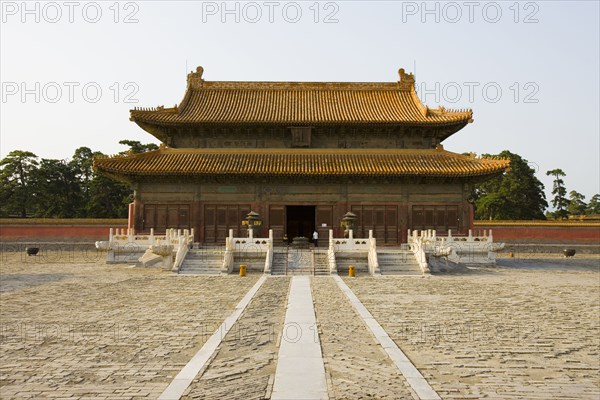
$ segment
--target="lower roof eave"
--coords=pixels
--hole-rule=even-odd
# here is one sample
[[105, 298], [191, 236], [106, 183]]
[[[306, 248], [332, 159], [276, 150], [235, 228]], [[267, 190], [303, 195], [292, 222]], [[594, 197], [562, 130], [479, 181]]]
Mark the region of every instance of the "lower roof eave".
[[455, 175], [444, 174], [436, 175], [349, 175], [341, 174], [337, 175], [327, 174], [318, 175], [284, 174], [277, 175], [269, 174], [179, 174], [120, 174], [113, 172], [108, 174], [119, 180], [124, 180], [131, 183], [152, 181], [157, 182], [173, 181], [200, 182], [209, 182], [222, 183], [226, 182], [261, 183], [267, 181], [275, 183], [297, 182], [310, 183], [325, 183], [329, 182], [344, 183], [372, 182], [377, 183], [435, 182], [459, 183], [479, 183], [499, 175], [504, 171], [481, 174]]

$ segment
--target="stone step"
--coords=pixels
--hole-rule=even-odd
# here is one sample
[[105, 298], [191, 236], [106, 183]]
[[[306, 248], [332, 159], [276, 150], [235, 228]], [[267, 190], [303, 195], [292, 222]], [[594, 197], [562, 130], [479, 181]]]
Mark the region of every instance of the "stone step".
[[418, 276], [422, 275], [422, 273], [419, 269], [419, 271], [412, 271], [414, 270], [408, 271], [387, 271], [381, 270], [381, 275], [386, 276]]
[[330, 275], [330, 273], [328, 269], [327, 270], [315, 269], [314, 274], [316, 276], [325, 276]]
[[220, 274], [220, 267], [195, 267], [191, 268], [182, 268], [179, 272], [179, 274], [216, 274], [216, 275]]
[[406, 252], [384, 253], [378, 254], [378, 262], [381, 274], [382, 275], [421, 275], [421, 271], [418, 263], [411, 252], [405, 251]]
[[189, 250], [180, 268], [179, 274], [184, 275], [219, 275], [221, 269], [223, 258], [223, 252], [219, 251], [203, 249]]
[[220, 271], [215, 271], [211, 270], [209, 271], [181, 271], [180, 270], [179, 275], [202, 275], [213, 276], [220, 275]]

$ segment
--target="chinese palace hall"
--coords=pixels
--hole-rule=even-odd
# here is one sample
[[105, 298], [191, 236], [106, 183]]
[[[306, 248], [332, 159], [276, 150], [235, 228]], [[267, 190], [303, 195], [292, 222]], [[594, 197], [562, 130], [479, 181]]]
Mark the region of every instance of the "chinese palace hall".
[[378, 244], [395, 244], [407, 242], [407, 229], [432, 229], [441, 232], [465, 233], [471, 227], [473, 216], [471, 197], [472, 185], [506, 172], [510, 161], [454, 153], [444, 149], [442, 142], [473, 121], [472, 110], [429, 109], [416, 94], [414, 76], [399, 69], [399, 80], [394, 82], [259, 82], [205, 81], [202, 67], [188, 74], [186, 92], [180, 104], [171, 108], [163, 107], [130, 110], [130, 119], [163, 143], [157, 151], [96, 159], [95, 169], [131, 184], [134, 191], [133, 202], [130, 206], [129, 224], [136, 232], [163, 231], [168, 228], [194, 229], [196, 242], [223, 243], [231, 228], [236, 237], [246, 236], [242, 221], [251, 210], [262, 217], [261, 236], [266, 236], [271, 228], [275, 238], [304, 236], [311, 237], [314, 229], [325, 239], [332, 228], [336, 237], [344, 235], [339, 222], [348, 211], [358, 216], [354, 237], [366, 237], [371, 229]]

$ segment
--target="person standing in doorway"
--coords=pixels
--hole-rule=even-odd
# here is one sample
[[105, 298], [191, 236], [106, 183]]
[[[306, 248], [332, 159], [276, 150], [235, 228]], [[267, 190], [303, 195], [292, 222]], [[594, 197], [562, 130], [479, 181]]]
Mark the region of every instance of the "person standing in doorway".
[[316, 230], [313, 232], [312, 239], [313, 237], [314, 247], [318, 247], [318, 236], [319, 236], [317, 231]]

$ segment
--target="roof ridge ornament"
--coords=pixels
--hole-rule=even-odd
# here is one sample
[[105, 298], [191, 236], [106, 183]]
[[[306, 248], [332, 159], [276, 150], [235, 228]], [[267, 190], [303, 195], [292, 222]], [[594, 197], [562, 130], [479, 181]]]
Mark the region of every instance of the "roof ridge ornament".
[[400, 88], [402, 90], [414, 90], [415, 86], [415, 79], [413, 74], [411, 73], [406, 73], [403, 67], [398, 70], [399, 78], [400, 78], [398, 82], [399, 82]]
[[197, 72], [191, 71], [187, 76], [188, 86], [196, 87], [196, 88], [201, 86], [203, 81], [202, 77], [204, 70], [202, 66], [197, 66], [196, 71]]

